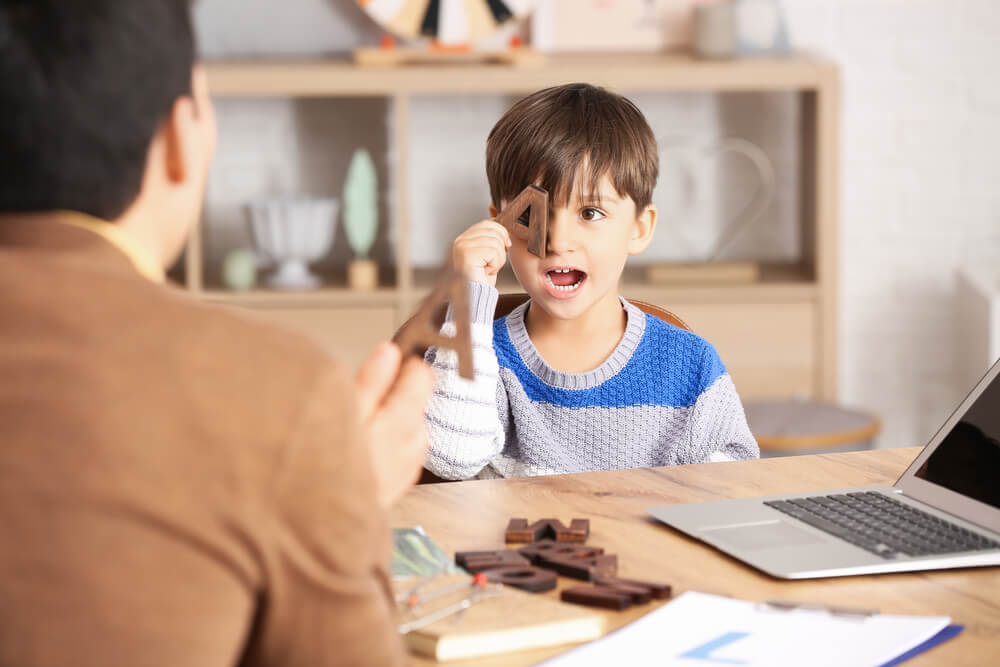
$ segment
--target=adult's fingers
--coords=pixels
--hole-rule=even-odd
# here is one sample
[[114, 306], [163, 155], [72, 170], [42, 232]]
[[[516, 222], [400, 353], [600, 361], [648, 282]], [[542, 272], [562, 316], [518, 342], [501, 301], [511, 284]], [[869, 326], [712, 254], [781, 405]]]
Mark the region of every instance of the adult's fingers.
[[407, 360], [403, 363], [395, 383], [383, 398], [379, 409], [387, 415], [405, 422], [413, 420], [422, 423], [424, 412], [434, 386], [434, 375], [429, 366], [421, 360], [413, 358]]
[[359, 370], [356, 377], [356, 382], [361, 422], [367, 422], [374, 414], [391, 388], [400, 369], [401, 361], [401, 353], [398, 347], [392, 343], [385, 342], [379, 344]]

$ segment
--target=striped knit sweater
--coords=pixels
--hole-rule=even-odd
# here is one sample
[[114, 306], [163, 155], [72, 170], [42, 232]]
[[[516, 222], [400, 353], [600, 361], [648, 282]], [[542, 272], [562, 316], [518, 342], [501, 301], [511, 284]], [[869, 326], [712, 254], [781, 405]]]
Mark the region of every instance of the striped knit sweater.
[[[486, 284], [470, 283], [475, 380], [459, 377], [455, 352], [433, 348], [426, 354], [437, 375], [436, 387], [426, 413], [431, 445], [426, 467], [446, 479], [510, 477], [758, 458], [759, 453], [734, 386], [714, 348], [706, 340], [645, 313], [622, 298], [627, 317], [626, 332], [613, 353], [598, 369], [585, 373], [562, 373], [548, 366], [535, 349], [525, 329], [524, 318], [528, 303], [492, 322], [499, 292]], [[447, 320], [442, 333], [453, 335], [455, 326]]]

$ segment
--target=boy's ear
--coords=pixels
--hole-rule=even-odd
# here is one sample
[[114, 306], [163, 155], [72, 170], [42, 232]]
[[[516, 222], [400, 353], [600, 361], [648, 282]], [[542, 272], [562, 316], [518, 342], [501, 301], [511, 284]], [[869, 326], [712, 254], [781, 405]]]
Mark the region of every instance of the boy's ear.
[[498, 214], [498, 212], [495, 206], [491, 203], [488, 207], [489, 215], [490, 218], [496, 218]]
[[631, 237], [628, 244], [628, 254], [633, 255], [641, 253], [648, 247], [652, 240], [656, 226], [658, 210], [654, 205], [650, 204], [643, 210], [637, 218], [633, 226]]

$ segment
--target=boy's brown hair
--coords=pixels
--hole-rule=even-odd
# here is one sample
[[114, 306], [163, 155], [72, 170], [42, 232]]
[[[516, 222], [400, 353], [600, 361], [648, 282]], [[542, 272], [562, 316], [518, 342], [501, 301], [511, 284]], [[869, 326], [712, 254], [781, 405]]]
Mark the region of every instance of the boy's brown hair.
[[500, 210], [502, 201], [511, 201], [528, 185], [537, 184], [549, 191], [551, 205], [567, 206], [574, 189], [583, 196], [596, 196], [600, 179], [607, 174], [619, 195], [631, 197], [640, 213], [650, 203], [658, 175], [658, 150], [653, 132], [637, 107], [625, 97], [589, 84], [575, 83], [545, 89], [532, 94], [513, 105], [494, 126], [487, 140], [486, 165], [493, 206]]

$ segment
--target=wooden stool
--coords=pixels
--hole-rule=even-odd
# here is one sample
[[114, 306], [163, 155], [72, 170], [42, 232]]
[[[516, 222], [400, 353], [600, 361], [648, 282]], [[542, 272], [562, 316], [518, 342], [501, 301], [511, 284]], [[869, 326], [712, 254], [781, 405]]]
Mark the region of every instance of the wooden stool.
[[881, 428], [880, 420], [871, 414], [820, 401], [808, 400], [775, 399], [750, 401], [743, 403], [751, 431], [757, 440], [762, 456], [781, 456], [869, 448]]

